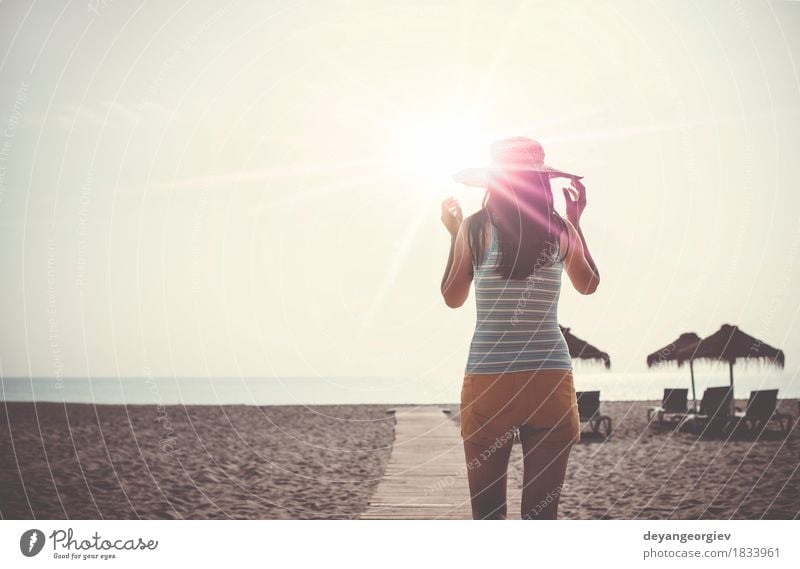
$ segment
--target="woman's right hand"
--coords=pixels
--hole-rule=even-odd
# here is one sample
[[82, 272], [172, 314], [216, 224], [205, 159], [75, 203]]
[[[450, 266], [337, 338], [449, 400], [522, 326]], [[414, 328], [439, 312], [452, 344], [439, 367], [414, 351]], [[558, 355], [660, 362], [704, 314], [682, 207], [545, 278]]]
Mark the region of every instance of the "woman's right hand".
[[562, 188], [566, 203], [566, 214], [567, 218], [574, 226], [578, 227], [580, 219], [587, 203], [586, 196], [586, 188], [578, 179], [572, 178], [571, 186]]
[[441, 220], [444, 225], [453, 238], [456, 236], [463, 219], [461, 208], [457, 200], [453, 198], [448, 198], [442, 202], [441, 207], [442, 211], [441, 216]]

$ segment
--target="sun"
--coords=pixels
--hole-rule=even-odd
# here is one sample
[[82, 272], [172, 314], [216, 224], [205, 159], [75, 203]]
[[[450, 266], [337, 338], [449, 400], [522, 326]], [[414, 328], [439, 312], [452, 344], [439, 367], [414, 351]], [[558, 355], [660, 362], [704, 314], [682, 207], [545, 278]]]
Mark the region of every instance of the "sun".
[[477, 121], [455, 117], [413, 117], [396, 126], [394, 134], [395, 147], [392, 153], [399, 167], [407, 171], [416, 177], [433, 182], [452, 181], [452, 174], [464, 168], [483, 165], [488, 162], [489, 148], [489, 141]]

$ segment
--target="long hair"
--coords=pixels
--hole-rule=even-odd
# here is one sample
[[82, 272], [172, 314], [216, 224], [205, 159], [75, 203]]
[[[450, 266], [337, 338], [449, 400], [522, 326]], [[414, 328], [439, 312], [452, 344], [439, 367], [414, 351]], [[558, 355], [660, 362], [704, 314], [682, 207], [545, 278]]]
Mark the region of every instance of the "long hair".
[[484, 228], [487, 215], [497, 233], [498, 247], [498, 260], [495, 271], [507, 279], [526, 279], [539, 268], [552, 265], [557, 259], [554, 252], [558, 250], [560, 232], [566, 229], [565, 221], [554, 209], [550, 180], [548, 174], [532, 171], [506, 171], [490, 178], [481, 210], [470, 218], [468, 239], [472, 254], [473, 266], [478, 267], [483, 260], [485, 245]]

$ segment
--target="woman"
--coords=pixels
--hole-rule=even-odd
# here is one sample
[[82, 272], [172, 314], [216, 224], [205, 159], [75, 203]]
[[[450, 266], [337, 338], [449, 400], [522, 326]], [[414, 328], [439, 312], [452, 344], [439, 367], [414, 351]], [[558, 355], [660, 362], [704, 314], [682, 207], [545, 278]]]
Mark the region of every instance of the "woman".
[[[442, 220], [451, 235], [450, 251], [440, 290], [448, 307], [462, 307], [474, 279], [477, 310], [477, 320], [465, 372], [461, 395], [461, 433], [465, 449], [473, 519], [505, 519], [507, 511], [506, 498], [507, 471], [515, 430], [519, 433], [524, 455], [524, 478], [521, 515], [523, 519], [555, 519], [571, 446], [580, 440], [580, 427], [570, 356], [556, 316], [563, 268], [578, 293], [593, 294], [599, 283], [599, 274], [579, 225], [586, 203], [586, 190], [579, 177], [545, 166], [542, 145], [528, 138], [516, 137], [492, 143], [492, 168], [462, 171], [455, 179], [471, 185], [487, 185], [482, 209], [464, 221], [458, 203], [451, 198], [442, 202]], [[554, 211], [550, 177], [570, 177], [572, 186], [563, 188], [566, 205], [566, 221]]]

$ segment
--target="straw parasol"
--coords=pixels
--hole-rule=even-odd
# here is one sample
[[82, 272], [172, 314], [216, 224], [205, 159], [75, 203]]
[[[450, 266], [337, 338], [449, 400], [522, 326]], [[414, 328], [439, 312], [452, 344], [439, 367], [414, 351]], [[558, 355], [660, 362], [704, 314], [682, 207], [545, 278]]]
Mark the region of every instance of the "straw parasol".
[[753, 360], [783, 368], [785, 363], [785, 357], [783, 351], [775, 348], [743, 332], [736, 325], [723, 324], [717, 332], [701, 340], [694, 349], [690, 347], [680, 353], [680, 357], [696, 360], [724, 361], [728, 363], [731, 390], [733, 388], [733, 367], [737, 359]]
[[600, 351], [599, 349], [578, 338], [571, 333], [570, 328], [559, 326], [568, 346], [570, 357], [589, 360], [602, 361], [606, 369], [610, 369], [610, 358], [608, 353]]
[[682, 333], [675, 341], [647, 356], [647, 366], [650, 368], [669, 363], [674, 362], [680, 367], [688, 360], [690, 371], [693, 402], [694, 409], [697, 406], [694, 373], [693, 368], [693, 362], [690, 357], [691, 351], [702, 339], [694, 332]]

